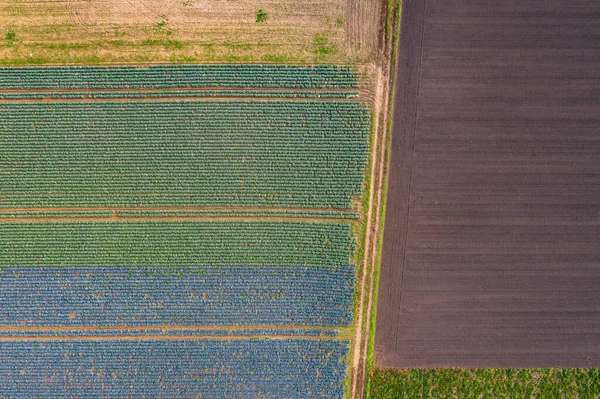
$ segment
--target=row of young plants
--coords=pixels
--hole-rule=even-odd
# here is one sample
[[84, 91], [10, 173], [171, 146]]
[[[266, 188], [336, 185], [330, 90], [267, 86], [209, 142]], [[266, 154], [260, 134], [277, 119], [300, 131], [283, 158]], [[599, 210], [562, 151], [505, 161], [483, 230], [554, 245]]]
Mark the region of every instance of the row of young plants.
[[21, 337], [126, 337], [137, 336], [143, 338], [150, 336], [155, 337], [204, 337], [208, 338], [217, 337], [247, 337], [252, 338], [261, 337], [265, 338], [290, 337], [296, 336], [300, 338], [304, 337], [327, 338], [339, 337], [343, 330], [328, 328], [217, 328], [174, 328], [170, 326], [160, 326], [163, 328], [112, 328], [108, 326], [102, 326], [98, 329], [83, 328], [79, 329], [19, 329], [0, 329], [0, 336]]
[[64, 397], [109, 398], [196, 398], [215, 399], [226, 398], [249, 399], [263, 398], [284, 399], [342, 399], [349, 342], [336, 340], [284, 340], [244, 339], [240, 340], [113, 340], [109, 341], [69, 340], [41, 342], [23, 341], [0, 342], [0, 374], [4, 378], [0, 388], [0, 396], [15, 398], [35, 397], [54, 398]]
[[353, 197], [361, 193], [368, 146], [369, 117], [365, 107], [353, 102], [303, 102], [219, 101], [145, 102], [121, 103], [34, 103], [0, 104], [0, 158], [5, 166], [0, 181], [3, 191], [0, 207], [189, 206], [267, 206], [273, 207], [350, 208]]
[[259, 98], [313, 98], [342, 99], [359, 98], [359, 92], [351, 91], [316, 91], [278, 90], [162, 90], [160, 91], [101, 91], [65, 92], [47, 91], [41, 92], [37, 91], [17, 92], [0, 92], [0, 99], [5, 100], [80, 99], [142, 99], [146, 98], [185, 97], [197, 98], [216, 97], [236, 97]]
[[[166, 210], [160, 211], [144, 210], [140, 211], [136, 210], [125, 210], [116, 212], [118, 216], [127, 217], [276, 217], [313, 218], [358, 219], [359, 217], [358, 212], [335, 210], [330, 211], [300, 210], [272, 210], [268, 209], [260, 210], [218, 210], [196, 210], [192, 211], [178, 210]], [[1, 218], [3, 213], [0, 213]]]
[[185, 217], [196, 218], [200, 217], [213, 218], [231, 217], [242, 218], [305, 218], [309, 219], [313, 218], [326, 219], [344, 219], [355, 220], [359, 218], [359, 213], [348, 210], [296, 210], [292, 209], [288, 210], [264, 209], [256, 210], [234, 209], [206, 209], [204, 210], [127, 210], [67, 211], [40, 211], [0, 212], [0, 219], [29, 218], [107, 218], [115, 216], [128, 218], [135, 217], [147, 218], [152, 217], [164, 218], [168, 217], [187, 218]]
[[356, 88], [358, 84], [358, 75], [347, 66], [318, 65], [312, 66], [240, 64], [207, 64], [203, 65], [161, 65], [146, 67], [124, 66], [103, 67], [99, 66], [22, 67], [0, 67], [0, 89], [36, 89], [71, 88], [81, 89], [146, 88], [228, 87], [260, 88], [265, 87], [300, 88]]

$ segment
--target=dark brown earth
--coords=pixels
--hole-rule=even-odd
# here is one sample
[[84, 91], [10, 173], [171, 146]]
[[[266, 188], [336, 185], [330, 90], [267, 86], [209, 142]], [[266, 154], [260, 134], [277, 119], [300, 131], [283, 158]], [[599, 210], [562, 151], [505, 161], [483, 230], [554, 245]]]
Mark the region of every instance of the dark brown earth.
[[413, 0], [404, 2], [390, 172], [377, 318], [375, 355], [378, 365], [397, 368], [432, 367], [600, 367], [600, 2], [596, 0], [520, 0], [486, 1], [464, 0]]

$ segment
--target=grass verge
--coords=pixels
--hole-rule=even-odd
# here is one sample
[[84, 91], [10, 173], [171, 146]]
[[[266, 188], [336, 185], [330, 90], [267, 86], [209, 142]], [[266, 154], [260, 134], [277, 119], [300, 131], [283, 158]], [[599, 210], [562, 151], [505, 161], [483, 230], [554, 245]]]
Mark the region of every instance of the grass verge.
[[595, 399], [600, 397], [600, 369], [546, 369], [475, 369], [387, 370], [375, 369], [371, 374], [371, 383], [367, 398], [372, 399], [506, 399]]

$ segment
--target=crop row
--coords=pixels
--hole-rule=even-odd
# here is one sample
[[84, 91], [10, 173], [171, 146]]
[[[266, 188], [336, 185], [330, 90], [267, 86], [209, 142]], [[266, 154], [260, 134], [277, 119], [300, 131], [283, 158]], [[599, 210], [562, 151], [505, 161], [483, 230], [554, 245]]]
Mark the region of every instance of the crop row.
[[167, 65], [142, 68], [131, 66], [107, 67], [90, 66], [36, 67], [8, 67], [0, 68], [0, 88], [7, 89], [95, 88], [102, 89], [115, 88], [174, 88], [227, 86], [232, 87], [257, 87], [326, 88], [357, 88], [357, 74], [348, 67], [324, 65], [312, 66], [261, 65], [251, 64], [220, 64], [218, 65]]
[[28, 329], [0, 330], [0, 337], [121, 337], [129, 337], [133, 336], [144, 337], [150, 336], [163, 337], [227, 337], [238, 337], [263, 338], [288, 337], [293, 336], [323, 338], [339, 337], [343, 330], [328, 328], [226, 328], [194, 328], [190, 327], [173, 329], [165, 326], [161, 328], [111, 328], [89, 329], [85, 328], [79, 329]]
[[13, 218], [71, 218], [94, 217], [110, 217], [114, 215], [114, 211], [44, 211], [40, 212], [32, 211], [25, 211], [21, 212], [0, 212], [0, 219]]
[[0, 267], [44, 266], [49, 267], [67, 266], [72, 267], [174, 267], [209, 266], [300, 266], [334, 268], [349, 264], [354, 245], [349, 225], [345, 223], [284, 222], [272, 221], [135, 221], [131, 222], [69, 222], [47, 223], [0, 223]]
[[322, 268], [295, 266], [240, 266], [236, 267], [218, 266], [206, 266], [169, 268], [168, 272], [152, 267], [133, 268], [112, 266], [98, 267], [38, 267], [4, 268], [0, 274], [0, 301], [2, 308], [0, 315], [0, 326], [68, 326], [218, 325], [275, 325], [348, 326], [352, 320], [352, 299], [355, 278], [353, 265], [345, 265], [334, 268]]
[[[351, 219], [356, 219], [360, 216], [355, 212], [343, 211], [311, 211], [287, 210], [285, 211], [264, 209], [266, 210], [203, 210], [187, 211], [183, 210], [165, 211], [140, 211], [132, 210], [118, 211], [116, 215], [124, 217], [291, 217], [314, 218], [328, 218]], [[1, 218], [3, 213], [0, 213]]]
[[3, 166], [0, 182], [2, 189], [0, 207], [186, 206], [267, 206], [276, 207], [349, 208], [353, 197], [361, 193], [368, 149], [369, 113], [357, 102], [300, 102], [223, 101], [141, 102], [122, 103], [30, 103], [0, 104], [0, 160]]
[[132, 98], [136, 99], [147, 98], [182, 97], [228, 97], [293, 98], [322, 98], [339, 99], [358, 98], [359, 92], [337, 91], [300, 91], [288, 90], [284, 91], [276, 90], [187, 90], [162, 90], [160, 91], [105, 91], [81, 92], [0, 92], [0, 99], [7, 100], [42, 99], [109, 99]]
[[33, 211], [11, 212], [0, 212], [0, 219], [13, 218], [103, 218], [112, 217], [116, 215], [120, 217], [205, 217], [237, 217], [241, 218], [246, 217], [253, 218], [257, 217], [298, 218], [359, 219], [358, 213], [352, 211], [336, 210], [327, 211], [315, 210], [281, 210], [267, 209], [255, 210], [233, 209], [207, 209], [205, 210], [149, 210], [87, 211]]
[[299, 340], [247, 340], [221, 341], [215, 340], [83, 341], [78, 340], [42, 342], [22, 341], [0, 342], [0, 374], [2, 378], [0, 397], [21, 398], [41, 397], [48, 398], [83, 397], [108, 399], [132, 397], [137, 398], [192, 398], [215, 399], [229, 398], [246, 399], [266, 398], [279, 399], [342, 399], [349, 342], [326, 340]]

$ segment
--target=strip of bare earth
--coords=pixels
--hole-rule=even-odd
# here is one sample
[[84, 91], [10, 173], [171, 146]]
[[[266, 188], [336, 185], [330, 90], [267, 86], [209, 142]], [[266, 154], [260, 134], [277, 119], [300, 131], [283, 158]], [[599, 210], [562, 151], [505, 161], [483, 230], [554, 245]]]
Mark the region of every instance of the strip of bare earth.
[[152, 340], [218, 340], [222, 341], [243, 340], [264, 339], [299, 340], [342, 340], [338, 337], [322, 336], [281, 335], [260, 335], [256, 336], [248, 335], [237, 336], [209, 335], [190, 336], [166, 335], [138, 335], [134, 336], [124, 335], [117, 335], [113, 336], [0, 336], [0, 341], [129, 341]]
[[283, 221], [314, 222], [324, 223], [341, 222], [348, 222], [348, 219], [340, 218], [325, 218], [303, 217], [284, 217], [262, 216], [152, 216], [130, 217], [112, 216], [110, 217], [42, 217], [0, 218], [1, 223], [62, 222], [117, 222], [140, 221], [224, 221], [247, 220], [276, 221]]
[[15, 326], [0, 326], [0, 331], [18, 332], [31, 331], [41, 332], [48, 331], [130, 331], [153, 330], [181, 331], [200, 330], [206, 331], [223, 330], [234, 330], [245, 331], [271, 329], [274, 330], [287, 330], [291, 329], [306, 330], [320, 330], [343, 329], [339, 328], [323, 326], [286, 325], [282, 324], [272, 325], [269, 324], [265, 325], [253, 325], [249, 326], [239, 325], [202, 325], [198, 326], [188, 325], [158, 325], [136, 326], [31, 326], [27, 327]]
[[234, 91], [249, 91], [272, 92], [338, 92], [345, 93], [359, 92], [364, 91], [358, 88], [327, 88], [323, 89], [315, 88], [270, 87], [239, 87], [217, 86], [186, 86], [188, 87], [156, 88], [143, 88], [138, 87], [130, 88], [63, 88], [41, 89], [36, 88], [26, 89], [1, 89], [0, 93], [27, 93], [50, 92], [72, 93], [101, 92], [112, 92], [116, 93], [123, 92], [138, 92], [145, 93], [179, 91], [217, 91], [221, 92]]
[[[385, 44], [384, 59], [378, 73], [377, 92], [375, 97], [376, 121], [376, 131], [371, 169], [371, 177], [370, 202], [367, 220], [367, 234], [365, 239], [364, 270], [362, 277], [359, 313], [353, 351], [353, 365], [351, 398], [360, 399], [364, 397], [366, 384], [369, 353], [370, 332], [373, 305], [376, 300], [375, 293], [378, 244], [380, 236], [382, 197], [385, 193], [383, 189], [386, 176], [386, 159], [388, 140], [388, 128], [389, 102], [392, 91], [390, 86], [393, 82], [393, 56], [394, 37], [393, 32], [389, 32], [384, 39]], [[392, 20], [392, 27], [398, 28], [399, 21]], [[393, 17], [393, 10], [387, 10]], [[368, 295], [365, 294], [368, 286]]]
[[353, 209], [329, 208], [295, 208], [245, 207], [166, 207], [73, 207], [39, 208], [0, 208], [0, 213], [4, 212], [8, 213], [15, 212], [64, 212], [87, 211], [176, 211], [188, 211], [192, 212], [197, 211], [258, 211], [297, 212], [326, 212], [335, 211], [352, 213]]

